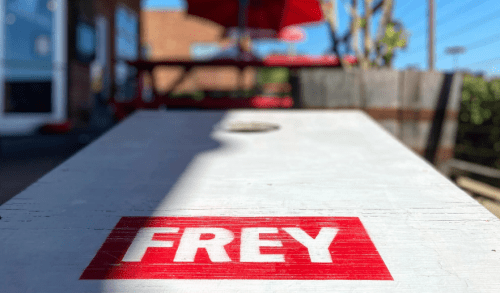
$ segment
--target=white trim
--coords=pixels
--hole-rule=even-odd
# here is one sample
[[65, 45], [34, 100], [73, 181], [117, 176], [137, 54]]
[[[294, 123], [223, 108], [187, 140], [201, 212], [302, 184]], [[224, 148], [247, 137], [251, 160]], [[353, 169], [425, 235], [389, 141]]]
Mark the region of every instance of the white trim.
[[64, 122], [67, 118], [67, 19], [67, 0], [56, 0], [56, 9], [53, 13], [53, 23], [51, 41], [52, 39], [53, 52], [52, 67], [53, 65], [52, 78], [52, 113], [4, 113], [4, 103], [5, 71], [6, 71], [4, 63], [5, 57], [5, 25], [4, 16], [6, 9], [6, 0], [0, 0], [0, 101], [0, 134], [25, 134], [32, 131], [42, 124], [47, 123], [55, 123]]
[[[4, 106], [5, 100], [5, 60], [5, 26], [6, 0], [0, 0], [0, 125], [1, 127], [4, 114], [5, 104]], [[1, 128], [0, 133], [1, 135]]]
[[96, 40], [97, 38], [96, 47], [96, 61], [100, 63], [100, 65], [105, 66], [107, 61], [108, 53], [109, 49], [107, 40], [108, 38], [108, 21], [106, 17], [102, 15], [96, 15], [95, 19], [96, 31]]
[[53, 103], [53, 122], [63, 122], [67, 117], [67, 37], [67, 0], [56, 0], [56, 4], [55, 19], [53, 29], [53, 42], [55, 46], [55, 54], [53, 62], [54, 66], [53, 77], [53, 95], [52, 99]]
[[28, 135], [36, 130], [36, 128], [45, 123], [51, 120], [52, 116], [51, 114], [44, 113], [30, 114], [22, 113], [18, 114], [16, 113], [12, 114], [8, 113], [0, 119], [0, 135], [6, 134], [11, 135]]

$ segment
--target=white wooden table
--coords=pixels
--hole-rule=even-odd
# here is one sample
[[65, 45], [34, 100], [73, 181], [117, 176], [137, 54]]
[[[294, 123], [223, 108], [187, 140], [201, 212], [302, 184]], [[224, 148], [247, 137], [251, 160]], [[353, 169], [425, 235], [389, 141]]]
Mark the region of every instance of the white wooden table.
[[[0, 292], [399, 292], [500, 292], [500, 221], [360, 111], [232, 111], [226, 112], [138, 112], [0, 207]], [[236, 121], [277, 123], [281, 128], [273, 131], [254, 133], [228, 132], [226, 127]]]

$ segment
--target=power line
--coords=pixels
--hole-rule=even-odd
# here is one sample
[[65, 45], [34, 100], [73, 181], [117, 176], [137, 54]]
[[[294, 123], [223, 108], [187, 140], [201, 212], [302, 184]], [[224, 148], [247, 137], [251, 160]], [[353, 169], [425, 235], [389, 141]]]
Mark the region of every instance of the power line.
[[[412, 9], [415, 10], [416, 8], [420, 8], [421, 6], [425, 4], [425, 2], [423, 1], [416, 7]], [[406, 10], [405, 13], [404, 13], [400, 13], [404, 15], [405, 14], [406, 14]], [[416, 23], [420, 22], [419, 20], [418, 22]], [[422, 20], [422, 17], [421, 19], [420, 20]], [[425, 18], [423, 18], [424, 19], [425, 21]]]
[[[409, 3], [410, 5], [413, 1], [414, 3], [414, 0], [411, 0], [405, 3], [407, 4], [401, 8], [403, 10], [408, 7], [409, 7]], [[408, 11], [404, 11], [405, 13], [400, 12], [402, 13], [400, 14], [404, 14], [403, 15]], [[420, 4], [424, 4], [423, 2]], [[417, 6], [419, 7], [422, 5]]]
[[[467, 46], [467, 50], [471, 50], [486, 46], [487, 45], [500, 41], [500, 34], [497, 34], [484, 38]], [[486, 41], [491, 41], [489, 42], [484, 42]], [[491, 38], [493, 39], [490, 39]]]
[[[439, 7], [441, 8], [441, 9], [447, 6], [452, 3], [456, 2], [456, 0], [451, 0], [449, 1], [443, 5]], [[437, 3], [440, 5], [441, 5], [441, 3]]]
[[[444, 5], [440, 8], [443, 8], [454, 2], [454, 0], [451, 0]], [[421, 0], [420, 5], [417, 6], [417, 8], [419, 8], [426, 3], [425, 2]], [[407, 5], [414, 1], [411, 1], [411, 0], [401, 9], [403, 9], [410, 6], [409, 5]], [[422, 18], [416, 23], [419, 23], [425, 20], [426, 20], [426, 18]], [[407, 11], [406, 12], [405, 10], [403, 14], [403, 12], [399, 13], [405, 15]], [[408, 11], [408, 13], [410, 10], [412, 9], [408, 10]], [[415, 9], [414, 7], [413, 10]]]
[[[439, 8], [443, 8], [454, 2], [456, 0], [450, 0], [441, 7]], [[409, 6], [410, 3], [414, 1], [412, 0], [411, 0], [407, 2], [406, 1], [407, 5], [406, 5], [401, 9], [403, 9]], [[419, 7], [421, 6], [426, 3], [423, 1], [422, 0], [420, 4], [422, 4], [416, 7]], [[437, 3], [440, 4], [442, 3]], [[400, 13], [403, 14], [405, 13]], [[405, 10], [404, 12], [406, 12]]]
[[500, 57], [495, 57], [493, 58], [492, 58], [484, 60], [481, 61], [468, 64], [464, 65], [467, 66], [471, 66], [478, 65], [486, 63], [489, 63], [497, 61], [499, 62], [495, 63], [491, 63], [494, 64], [500, 63]]
[[[440, 7], [437, 8], [442, 9], [444, 8], [450, 4], [452, 4], [454, 1], [453, 0], [446, 3], [446, 4]], [[421, 18], [418, 22], [415, 22], [418, 24], [426, 20], [425, 18]], [[409, 28], [414, 27], [417, 25], [414, 25]], [[470, 1], [473, 2], [477, 0], [475, 0]]]
[[496, 33], [498, 34], [491, 35], [477, 41], [464, 46], [467, 50], [468, 51], [474, 50], [494, 43], [500, 41], [500, 33]]
[[[441, 39], [438, 38], [439, 41], [443, 41], [447, 40], [452, 37], [459, 35], [466, 31], [477, 28], [477, 27], [485, 24], [492, 20], [493, 20], [500, 17], [500, 10], [497, 10], [490, 14], [482, 18], [467, 24], [456, 30], [450, 33], [443, 38]], [[421, 51], [424, 47], [425, 46], [422, 46], [410, 52], [409, 51], [408, 55], [412, 55], [413, 54]]]
[[467, 24], [456, 30], [448, 34], [445, 38], [441, 39], [441, 41], [447, 40], [448, 39], [454, 36], [459, 35], [465, 31], [467, 31], [475, 28], [481, 25], [483, 25], [490, 21], [500, 17], [500, 10], [497, 10], [487, 16]]
[[[456, 18], [457, 13], [460, 13], [462, 9], [468, 8], [465, 10], [469, 10], [474, 7], [486, 3], [487, 1], [480, 2], [476, 0], [473, 0], [466, 3], [462, 6], [456, 10], [452, 12], [447, 14], [447, 15], [442, 17], [441, 20], [442, 21], [438, 20], [437, 24], [438, 26], [443, 24], [451, 20]], [[468, 7], [468, 4], [474, 4], [470, 6], [472, 7]]]
[[[457, 13], [463, 9], [469, 4], [473, 4], [471, 8], [467, 7], [468, 9], [466, 10], [470, 10], [472, 7], [480, 5], [486, 3], [486, 1], [480, 2], [476, 0], [471, 0], [459, 8], [443, 17], [441, 17], [441, 21], [439, 18], [437, 21], [437, 28], [450, 20], [457, 18], [456, 17]], [[422, 22], [426, 19], [422, 18], [418, 23]], [[420, 33], [415, 36], [419, 36], [423, 34], [424, 33]], [[447, 3], [451, 5], [452, 2]], [[441, 7], [441, 9], [443, 8], [445, 7]], [[442, 19], [445, 18], [445, 20]]]

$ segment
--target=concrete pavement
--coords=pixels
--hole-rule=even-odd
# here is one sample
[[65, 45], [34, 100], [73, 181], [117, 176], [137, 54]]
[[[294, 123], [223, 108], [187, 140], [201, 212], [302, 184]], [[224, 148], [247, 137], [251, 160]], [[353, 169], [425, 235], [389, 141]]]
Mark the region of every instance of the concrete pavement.
[[46, 135], [38, 134], [30, 136], [20, 136], [2, 137], [0, 140], [0, 205], [4, 203], [17, 194], [22, 191], [47, 173], [70, 157], [105, 132], [107, 129], [100, 129], [80, 130], [72, 131], [71, 133], [62, 135]]

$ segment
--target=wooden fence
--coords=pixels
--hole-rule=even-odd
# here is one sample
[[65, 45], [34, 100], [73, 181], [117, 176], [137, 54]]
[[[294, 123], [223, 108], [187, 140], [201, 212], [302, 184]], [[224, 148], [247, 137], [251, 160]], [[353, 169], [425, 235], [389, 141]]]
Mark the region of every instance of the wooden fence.
[[[349, 108], [363, 109], [398, 139], [418, 153], [423, 155], [435, 146], [435, 157], [434, 162], [438, 165], [453, 157], [453, 153], [457, 128], [457, 120], [460, 104], [462, 80], [463, 76], [459, 74], [451, 75], [438, 72], [400, 71], [384, 69], [363, 71], [356, 69], [347, 72], [340, 69], [302, 69], [299, 74], [301, 99], [303, 108], [332, 108], [336, 109]], [[440, 141], [432, 143], [433, 137], [440, 132]]]

